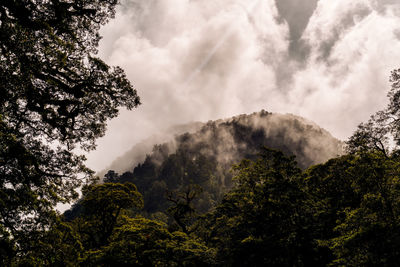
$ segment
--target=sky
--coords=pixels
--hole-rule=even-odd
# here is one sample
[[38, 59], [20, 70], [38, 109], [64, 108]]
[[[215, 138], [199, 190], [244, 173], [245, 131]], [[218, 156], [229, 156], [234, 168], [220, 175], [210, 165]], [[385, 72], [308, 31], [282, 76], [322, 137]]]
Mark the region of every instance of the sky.
[[281, 113], [293, 113], [313, 121], [343, 141], [350, 136], [360, 122], [367, 120], [369, 116], [387, 104], [386, 94], [390, 87], [390, 71], [400, 67], [400, 0], [181, 0], [123, 0], [115, 18], [101, 29], [102, 40], [99, 49], [99, 56], [110, 65], [122, 67], [141, 97], [142, 105], [131, 111], [121, 110], [120, 115], [109, 122], [106, 135], [98, 140], [98, 147], [88, 155], [88, 166], [97, 171], [104, 169], [115, 159], [137, 143], [155, 134], [159, 134], [174, 125], [195, 121], [207, 121], [263, 110]]

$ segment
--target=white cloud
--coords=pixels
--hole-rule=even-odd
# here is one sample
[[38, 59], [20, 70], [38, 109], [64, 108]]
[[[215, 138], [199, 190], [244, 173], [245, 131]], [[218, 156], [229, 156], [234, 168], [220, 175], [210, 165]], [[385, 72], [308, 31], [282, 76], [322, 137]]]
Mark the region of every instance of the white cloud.
[[357, 124], [366, 119], [373, 113], [384, 106], [387, 100], [386, 93], [390, 86], [388, 79], [391, 70], [398, 67], [398, 59], [400, 55], [400, 43], [394, 34], [400, 21], [398, 16], [391, 14], [390, 9], [384, 13], [380, 12], [372, 2], [364, 0], [347, 3], [343, 1], [331, 1], [321, 0], [303, 36], [311, 46], [311, 51], [306, 68], [294, 74], [292, 105], [296, 106], [300, 98], [302, 102], [298, 113], [316, 121], [337, 136], [344, 138], [351, 134]]
[[[390, 70], [397, 66], [400, 55], [399, 26], [400, 4], [393, 0], [357, 0], [353, 1], [309, 0], [307, 8], [298, 12], [287, 12], [298, 8], [296, 0], [285, 0], [278, 11], [274, 0], [225, 0], [213, 1], [191, 0], [132, 0], [124, 2], [115, 19], [101, 30], [104, 36], [99, 53], [109, 64], [123, 67], [142, 99], [143, 105], [131, 112], [122, 111], [120, 116], [111, 122], [106, 136], [100, 140], [98, 149], [89, 155], [89, 165], [97, 169], [101, 169], [140, 140], [173, 124], [190, 121], [216, 119], [261, 110], [296, 113], [315, 121], [338, 137], [343, 138], [350, 135], [355, 126], [384, 104]], [[302, 40], [298, 40], [296, 36], [302, 34]], [[294, 56], [300, 53], [304, 58]]]

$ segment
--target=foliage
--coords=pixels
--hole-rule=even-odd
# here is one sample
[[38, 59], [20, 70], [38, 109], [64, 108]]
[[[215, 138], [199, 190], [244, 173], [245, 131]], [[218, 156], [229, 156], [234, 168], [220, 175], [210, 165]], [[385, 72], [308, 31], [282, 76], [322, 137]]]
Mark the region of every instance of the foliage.
[[[337, 208], [332, 206], [331, 215], [334, 211], [341, 216], [336, 216], [337, 221], [333, 231], [335, 235], [320, 242], [332, 250], [336, 258], [331, 265], [359, 266], [363, 265], [396, 266], [398, 255], [397, 248], [400, 242], [399, 193], [399, 186], [400, 118], [400, 90], [400, 69], [392, 71], [390, 79], [392, 86], [388, 94], [389, 102], [387, 107], [373, 115], [367, 123], [362, 123], [347, 143], [348, 150], [353, 156], [348, 158], [345, 176], [347, 178], [346, 189], [352, 194], [347, 196], [349, 205], [341, 205]], [[329, 172], [329, 176], [340, 179], [334, 169]], [[325, 179], [321, 175], [318, 179]]]
[[189, 231], [189, 227], [193, 222], [196, 216], [196, 212], [193, 204], [193, 200], [201, 193], [202, 189], [198, 186], [194, 185], [189, 185], [184, 191], [180, 192], [167, 192], [167, 200], [174, 204], [168, 209], [168, 213], [172, 216], [180, 230], [186, 233]]
[[8, 126], [19, 133], [40, 135], [48, 141], [56, 140], [70, 146], [79, 143], [86, 148], [93, 148], [95, 139], [104, 133], [106, 120], [117, 115], [119, 106], [134, 107], [139, 103], [136, 93], [120, 68], [111, 68], [99, 59], [94, 57], [100, 37], [98, 33], [99, 27], [114, 16], [116, 0], [99, 1], [95, 0], [85, 0], [76, 2], [64, 1], [48, 1], [40, 2], [28, 0], [18, 1], [5, 0], [0, 4], [1, 24], [0, 30], [1, 40], [1, 96], [1, 113]]
[[[311, 164], [341, 153], [341, 142], [331, 137], [327, 132], [304, 121], [299, 117], [291, 115], [280, 115], [262, 111], [248, 115], [242, 115], [225, 120], [209, 122], [196, 132], [182, 134], [176, 137], [173, 143], [166, 143], [159, 145], [155, 145], [151, 154], [147, 155], [144, 161], [136, 166], [131, 170], [120, 175], [112, 170], [108, 171], [103, 178], [105, 182], [125, 182], [129, 181], [135, 183], [144, 197], [144, 210], [143, 215], [150, 217], [154, 214], [164, 213], [170, 215], [170, 223], [177, 221], [168, 210], [175, 204], [167, 200], [167, 192], [185, 192], [190, 185], [196, 185], [202, 188], [202, 192], [191, 202], [193, 209], [199, 214], [203, 214], [215, 207], [221, 200], [224, 194], [233, 187], [231, 168], [232, 164], [239, 162], [242, 158], [256, 159], [262, 145], [284, 151], [284, 155], [297, 155], [297, 160], [300, 167], [305, 168]], [[324, 145], [320, 144], [321, 139], [327, 141]], [[316, 154], [321, 157], [316, 159]]]
[[[81, 210], [71, 222], [60, 221], [46, 232], [39, 232], [37, 237], [30, 239], [29, 253], [19, 259], [18, 264], [56, 265], [61, 262], [66, 265], [101, 266], [274, 266], [396, 266], [400, 241], [400, 163], [396, 154], [387, 156], [378, 150], [346, 155], [312, 167], [303, 171], [299, 169], [293, 157], [287, 157], [281, 152], [265, 148], [257, 160], [245, 160], [234, 166], [234, 187], [225, 194], [220, 204], [193, 223], [191, 219], [195, 212], [192, 203], [200, 191], [195, 187], [189, 186], [186, 191], [171, 192], [166, 196], [174, 203], [169, 210], [174, 218], [184, 226], [178, 231], [161, 221], [142, 217], [138, 213], [143, 204], [140, 194], [134, 184], [106, 183], [86, 186], [81, 202]], [[6, 243], [5, 249], [13, 249], [13, 243]]]
[[[378, 152], [365, 154], [347, 158], [346, 177], [348, 181], [343, 185], [338, 178], [341, 173], [333, 170], [329, 175], [336, 185], [341, 187], [350, 194], [335, 197], [325, 195], [325, 198], [337, 201], [336, 205], [325, 207], [325, 213], [328, 212], [335, 216], [331, 217], [332, 231], [330, 236], [325, 236], [325, 240], [320, 243], [326, 245], [333, 251], [335, 258], [331, 265], [361, 266], [395, 266], [398, 256], [398, 246], [400, 242], [400, 184], [399, 180], [400, 166], [397, 158], [387, 158]], [[328, 179], [323, 176], [319, 179]]]
[[[196, 196], [191, 203], [192, 207], [199, 212], [203, 213], [207, 211], [221, 198], [225, 188], [220, 181], [221, 174], [213, 156], [204, 155], [191, 149], [180, 148], [176, 152], [169, 155], [166, 153], [167, 147], [158, 147], [159, 151], [155, 152], [151, 157], [147, 157], [143, 164], [139, 164], [134, 170], [133, 173], [127, 172], [119, 176], [112, 170], [107, 173], [105, 177], [105, 181], [121, 182], [134, 182], [138, 187], [139, 191], [143, 193], [144, 199], [144, 209], [145, 213], [150, 215], [160, 212], [167, 214], [172, 214], [167, 210], [177, 205], [176, 198], [173, 202], [171, 198], [174, 194], [174, 198], [182, 194], [190, 187], [196, 187]], [[155, 163], [155, 158], [160, 156], [162, 163]], [[74, 208], [77, 210], [78, 206]], [[202, 188], [202, 190], [197, 189]]]
[[105, 246], [101, 250], [93, 251], [88, 257], [85, 264], [96, 266], [196, 266], [209, 265], [212, 261], [212, 251], [210, 250], [198, 240], [190, 237], [184, 233], [180, 232], [176, 232], [170, 233], [162, 223], [139, 217], [140, 218], [128, 219], [122, 226], [116, 230], [111, 238], [109, 245]]
[[117, 67], [111, 68], [95, 56], [100, 38], [98, 33], [99, 27], [114, 16], [117, 0], [91, 0], [71, 1], [61, 0], [43, 1], [23, 0], [17, 1], [5, 0], [0, 2], [0, 175], [0, 242], [17, 242], [12, 247], [22, 249], [20, 245], [30, 232], [41, 231], [53, 223], [52, 208], [59, 202], [68, 202], [77, 197], [76, 189], [91, 178], [92, 172], [84, 166], [85, 158], [74, 154], [73, 149], [77, 146], [87, 150], [95, 148], [95, 139], [105, 134], [106, 120], [117, 116], [119, 107], [133, 108], [139, 104], [139, 98], [122, 70]]
[[137, 215], [137, 210], [143, 206], [142, 197], [133, 184], [106, 183], [86, 186], [82, 200], [83, 211], [73, 221], [68, 222], [58, 217], [55, 224], [46, 231], [38, 232], [36, 237], [30, 240], [32, 243], [28, 252], [12, 261], [13, 265], [34, 266], [161, 266], [208, 266], [213, 264], [214, 255], [213, 250], [207, 248], [200, 239], [178, 231], [170, 232], [165, 224], [154, 220], [149, 220]]
[[93, 185], [89, 186], [83, 190], [84, 197], [82, 201], [83, 211], [80, 218], [77, 218], [73, 223], [78, 227], [78, 231], [81, 235], [85, 248], [99, 248], [107, 243], [114, 230], [118, 225], [120, 217], [125, 214], [130, 210], [140, 210], [143, 206], [143, 201], [141, 195], [134, 184], [130, 183], [121, 184], [117, 183], [104, 183], [106, 184]]
[[375, 150], [380, 152], [387, 156], [392, 153], [399, 153], [400, 149], [400, 80], [400, 69], [396, 69], [391, 72], [390, 82], [392, 83], [391, 89], [388, 94], [389, 100], [388, 106], [384, 109], [371, 116], [368, 122], [360, 124], [354, 134], [349, 139], [347, 143], [349, 152], [351, 153]]
[[386, 156], [389, 155], [391, 150], [389, 145], [391, 138], [390, 133], [391, 131], [389, 125], [387, 125], [388, 114], [384, 111], [378, 112], [369, 119], [368, 122], [358, 125], [357, 129], [349, 139], [347, 142], [347, 150], [351, 153], [361, 152], [362, 153], [367, 152], [372, 150], [378, 151]]
[[18, 261], [18, 265], [27, 266], [76, 266], [81, 258], [84, 251], [79, 234], [75, 232], [71, 224], [64, 222], [58, 218], [48, 231], [37, 232], [35, 237], [30, 240], [31, 244], [28, 253], [24, 254]]
[[316, 264], [316, 262], [310, 261], [309, 256], [312, 251], [312, 235], [310, 231], [309, 212], [307, 208], [305, 195], [300, 189], [297, 180], [301, 172], [293, 158], [287, 158], [281, 152], [264, 149], [260, 158], [255, 161], [244, 160], [233, 168], [238, 172], [235, 178], [235, 187], [224, 197], [222, 202], [207, 219], [200, 235], [204, 236], [210, 245], [218, 250], [218, 259], [224, 266], [286, 266]]

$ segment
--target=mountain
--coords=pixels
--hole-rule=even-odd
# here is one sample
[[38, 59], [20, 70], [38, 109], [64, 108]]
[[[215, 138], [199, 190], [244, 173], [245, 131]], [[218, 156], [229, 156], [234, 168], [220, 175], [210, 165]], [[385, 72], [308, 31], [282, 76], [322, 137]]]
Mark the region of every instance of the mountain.
[[205, 124], [201, 122], [190, 122], [190, 123], [175, 125], [159, 132], [134, 145], [126, 152], [111, 162], [111, 164], [101, 171], [96, 174], [100, 177], [103, 177], [107, 172], [109, 170], [114, 170], [120, 173], [132, 170], [132, 167], [137, 165], [145, 160], [147, 154], [151, 153], [153, 148], [155, 144], [160, 144], [170, 142], [178, 135], [185, 133], [192, 133], [197, 131], [201, 129]]
[[[295, 156], [300, 168], [304, 169], [312, 165], [324, 162], [343, 153], [343, 143], [335, 138], [331, 134], [314, 123], [301, 117], [290, 114], [277, 114], [263, 111], [247, 115], [240, 115], [227, 119], [187, 125], [171, 131], [180, 132], [187, 129], [186, 133], [177, 134], [167, 142], [152, 145], [153, 149], [146, 154], [143, 153], [151, 147], [150, 143], [154, 138], [135, 146], [126, 154], [113, 163], [104, 177], [105, 182], [134, 182], [145, 199], [144, 214], [150, 216], [160, 216], [167, 211], [175, 199], [182, 197], [182, 193], [197, 190], [197, 196], [194, 202], [195, 209], [201, 213], [207, 211], [216, 205], [222, 197], [233, 185], [231, 167], [245, 158], [252, 159], [256, 158], [261, 147], [265, 146], [273, 149], [280, 150], [286, 154]], [[130, 170], [125, 167], [131, 162]]]

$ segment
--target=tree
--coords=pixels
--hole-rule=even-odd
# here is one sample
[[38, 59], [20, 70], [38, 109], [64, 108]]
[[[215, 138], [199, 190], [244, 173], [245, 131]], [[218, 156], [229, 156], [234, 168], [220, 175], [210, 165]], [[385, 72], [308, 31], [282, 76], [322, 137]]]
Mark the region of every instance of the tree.
[[103, 181], [107, 183], [116, 182], [117, 182], [118, 178], [119, 178], [119, 174], [117, 173], [113, 170], [109, 170], [104, 176]]
[[335, 258], [333, 251], [326, 244], [323, 240], [329, 240], [338, 236], [337, 232], [335, 231], [338, 221], [342, 220], [346, 209], [351, 208], [355, 208], [359, 206], [359, 196], [352, 186], [355, 177], [349, 175], [349, 170], [354, 167], [354, 155], [346, 155], [341, 157], [332, 159], [325, 163], [310, 167], [302, 173], [301, 183], [301, 187], [307, 196], [308, 209], [312, 211], [309, 229], [312, 229], [312, 237], [315, 241], [314, 249], [316, 253], [316, 257], [320, 259], [320, 265], [324, 266], [332, 262]]
[[76, 266], [82, 256], [84, 251], [79, 234], [77, 234], [70, 223], [64, 222], [58, 217], [47, 231], [38, 232], [34, 239], [32, 237], [29, 251], [15, 260], [11, 266]]
[[318, 241], [320, 251], [324, 253], [325, 263], [334, 266], [396, 266], [400, 241], [400, 184], [399, 179], [400, 171], [398, 157], [387, 157], [379, 151], [373, 151], [347, 155], [331, 160], [324, 164], [315, 166], [304, 172], [302, 186], [310, 198], [310, 206], [313, 211], [314, 222], [313, 227], [314, 238]]
[[[75, 266], [79, 263], [84, 266], [204, 266], [213, 260], [213, 251], [209, 249], [199, 240], [182, 232], [170, 232], [165, 224], [154, 220], [145, 219], [138, 214], [139, 209], [143, 207], [142, 197], [134, 184], [128, 182], [124, 184], [116, 183], [109, 183], [87, 186], [83, 191], [83, 197], [81, 201], [82, 211], [72, 222], [63, 222], [64, 225], [70, 225], [73, 236], [79, 236], [84, 250], [70, 248], [72, 252], [78, 252], [68, 258], [69, 262], [74, 262]], [[64, 228], [66, 232], [58, 232], [59, 238], [50, 243], [45, 242], [30, 254], [28, 259], [33, 259], [40, 264], [61, 258], [69, 244], [60, 248], [60, 252], [56, 253], [50, 249], [53, 242], [56, 246], [60, 244], [59, 239], [63, 236], [69, 236], [69, 228]], [[53, 237], [54, 230], [46, 231], [45, 237]], [[43, 251], [48, 251], [49, 257], [43, 259]]]
[[83, 211], [80, 218], [75, 219], [75, 223], [78, 227], [78, 231], [81, 235], [86, 249], [95, 249], [105, 245], [108, 243], [108, 239], [112, 234], [114, 230], [118, 225], [118, 221], [122, 215], [126, 215], [129, 210], [138, 212], [143, 206], [142, 196], [137, 190], [136, 186], [131, 183], [119, 184], [121, 183], [104, 183], [106, 184], [91, 185], [83, 189], [83, 193], [84, 195], [81, 203], [83, 207]]
[[380, 111], [370, 117], [370, 119], [367, 122], [359, 124], [356, 130], [347, 142], [347, 148], [348, 152], [353, 153], [362, 153], [372, 151], [378, 151], [384, 155], [384, 156], [388, 157], [392, 150], [389, 145], [391, 138], [391, 127], [389, 122], [388, 124], [388, 113], [384, 111]]
[[78, 1], [60, 0], [39, 1], [35, 0], [5, 0], [0, 2], [0, 175], [0, 239], [5, 240], [8, 236], [12, 236], [11, 241], [23, 238], [29, 232], [46, 228], [50, 223], [53, 206], [60, 202], [67, 202], [77, 197], [76, 189], [91, 178], [92, 172], [84, 166], [84, 157], [74, 154], [73, 149], [78, 146], [86, 150], [94, 149], [96, 138], [104, 135], [107, 120], [116, 116], [120, 107], [131, 109], [140, 104], [139, 98], [120, 67], [111, 68], [95, 56], [100, 38], [98, 31], [101, 25], [114, 16], [117, 0], [82, 0]]
[[360, 124], [357, 129], [347, 142], [348, 147], [347, 148], [350, 153], [374, 151], [378, 151], [388, 157], [391, 153], [400, 153], [400, 75], [400, 69], [396, 69], [391, 72], [390, 82], [392, 83], [391, 88], [388, 94], [389, 100], [388, 106], [384, 109], [371, 116], [368, 122]]
[[172, 206], [167, 210], [174, 220], [177, 226], [185, 233], [189, 232], [189, 228], [195, 219], [196, 217], [196, 211], [193, 205], [193, 200], [199, 196], [202, 192], [202, 188], [197, 185], [188, 185], [184, 190], [180, 191], [166, 191], [167, 196], [167, 200], [172, 203]]
[[139, 217], [129, 219], [120, 227], [116, 229], [110, 240], [109, 244], [100, 250], [93, 251], [86, 259], [84, 263], [85, 266], [179, 266], [210, 266], [213, 262], [214, 255], [213, 250], [208, 248], [198, 240], [181, 232], [176, 232], [170, 233], [165, 225], [159, 222]]
[[203, 228], [204, 233], [199, 233], [208, 242], [209, 246], [216, 248], [220, 264], [227, 266], [278, 266], [319, 265], [313, 258], [313, 241], [311, 233], [309, 218], [311, 217], [306, 204], [306, 196], [300, 189], [298, 181], [301, 172], [293, 158], [287, 158], [281, 152], [265, 149], [258, 160], [253, 161], [245, 160], [233, 168], [238, 172], [234, 178], [235, 184], [234, 188], [224, 196], [221, 204], [217, 206], [215, 211], [207, 216], [207, 220]]

